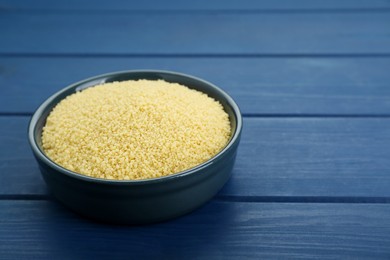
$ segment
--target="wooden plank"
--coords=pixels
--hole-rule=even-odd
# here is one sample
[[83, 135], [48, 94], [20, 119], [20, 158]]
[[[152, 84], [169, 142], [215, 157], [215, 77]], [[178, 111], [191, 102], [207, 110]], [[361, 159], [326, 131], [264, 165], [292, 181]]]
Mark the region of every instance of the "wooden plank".
[[19, 194], [28, 195], [43, 194], [47, 193], [46, 188], [41, 178], [39, 170], [28, 143], [27, 136], [27, 129], [29, 118], [25, 117], [0, 117], [1, 126], [0, 131], [0, 172], [2, 176], [0, 179], [0, 195]]
[[89, 11], [96, 10], [113, 11], [111, 10], [120, 11], [127, 10], [131, 11], [136, 10], [156, 10], [160, 11], [171, 10], [305, 10], [318, 9], [325, 10], [344, 9], [348, 10], [361, 9], [384, 8], [390, 8], [390, 2], [383, 0], [357, 0], [341, 1], [333, 0], [329, 1], [315, 0], [296, 0], [293, 2], [288, 0], [270, 1], [247, 0], [243, 1], [225, 0], [219, 0], [209, 1], [205, 0], [189, 1], [172, 0], [163, 2], [154, 0], [134, 1], [118, 0], [109, 2], [101, 0], [96, 0], [92, 2], [86, 1], [69, 0], [65, 2], [55, 2], [48, 0], [37, 0], [32, 2], [24, 0], [0, 0], [0, 10], [47, 10], [51, 11], [56, 10], [84, 10]]
[[390, 253], [390, 204], [289, 204], [237, 203], [214, 201], [191, 214], [169, 222], [141, 227], [129, 227], [104, 225], [90, 222], [71, 213], [55, 203], [48, 201], [0, 201], [0, 250], [4, 259], [89, 259], [104, 258], [117, 259], [130, 258], [181, 259], [186, 258], [211, 259], [265, 258], [269, 259], [292, 258], [306, 259], [329, 258], [358, 259], [389, 259]]
[[[295, 200], [315, 201], [324, 200], [341, 201], [350, 200], [375, 201], [379, 198], [383, 201], [389, 201], [390, 195], [390, 162], [388, 158], [388, 148], [390, 144], [390, 118], [376, 118], [336, 118], [245, 118], [242, 139], [232, 179], [219, 194], [220, 198], [255, 196], [254, 200], [266, 201], [276, 199], [273, 197], [300, 197]], [[26, 130], [28, 121], [28, 117], [0, 117], [0, 172], [3, 173], [0, 179], [0, 195], [8, 196], [13, 195], [46, 195], [46, 190], [27, 142]]]
[[388, 85], [390, 78], [388, 71], [390, 64], [390, 58], [253, 58], [249, 59], [243, 58], [120, 58], [88, 58], [72, 57], [10, 58], [0, 57], [0, 85], [2, 86], [0, 98], [0, 113], [31, 113], [48, 97], [62, 88], [72, 83], [98, 74], [121, 70], [140, 69], [158, 69], [178, 71], [201, 77], [214, 83], [229, 93], [236, 100], [244, 114], [275, 115], [298, 115], [302, 114], [321, 115], [369, 115], [388, 114], [390, 110], [390, 89]]
[[0, 53], [37, 54], [61, 53], [66, 54], [74, 53], [81, 54], [176, 54], [227, 54], [231, 53], [240, 54], [357, 54], [365, 53], [376, 54], [390, 53], [390, 16], [386, 13], [321, 13], [253, 14], [214, 14], [200, 13], [191, 15], [178, 13], [173, 14], [111, 13], [104, 14], [98, 13], [82, 14], [78, 13], [68, 14], [58, 13], [54, 14], [46, 13], [5, 13], [0, 16], [0, 30], [2, 34], [2, 40], [0, 46]]

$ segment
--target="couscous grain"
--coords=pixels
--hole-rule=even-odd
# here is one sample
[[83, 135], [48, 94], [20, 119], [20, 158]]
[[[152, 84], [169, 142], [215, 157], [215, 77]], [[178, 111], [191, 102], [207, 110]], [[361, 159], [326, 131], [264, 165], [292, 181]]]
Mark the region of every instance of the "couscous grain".
[[73, 94], [67, 97], [55, 106], [48, 117], [42, 133], [43, 148], [48, 157], [61, 166], [75, 172], [93, 177], [122, 180], [131, 180], [152, 178], [164, 176], [186, 170], [204, 162], [212, 157], [225, 147], [231, 135], [231, 131], [229, 119], [221, 104], [203, 93], [176, 83], [169, 83], [162, 80], [155, 81], [147, 80], [130, 81], [107, 83], [89, 88]]

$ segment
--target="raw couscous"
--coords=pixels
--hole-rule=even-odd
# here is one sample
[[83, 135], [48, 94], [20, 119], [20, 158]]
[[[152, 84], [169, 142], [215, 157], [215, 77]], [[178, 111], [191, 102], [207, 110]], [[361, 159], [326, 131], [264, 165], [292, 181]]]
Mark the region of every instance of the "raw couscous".
[[215, 155], [226, 146], [231, 134], [229, 117], [219, 102], [203, 93], [176, 83], [169, 83], [162, 80], [155, 81], [149, 80], [128, 81], [107, 83], [86, 89], [68, 96], [55, 106], [48, 117], [42, 133], [42, 144], [46, 155], [58, 164], [69, 170], [92, 177], [122, 180], [133, 180], [160, 177], [179, 172], [193, 167], [206, 161]]

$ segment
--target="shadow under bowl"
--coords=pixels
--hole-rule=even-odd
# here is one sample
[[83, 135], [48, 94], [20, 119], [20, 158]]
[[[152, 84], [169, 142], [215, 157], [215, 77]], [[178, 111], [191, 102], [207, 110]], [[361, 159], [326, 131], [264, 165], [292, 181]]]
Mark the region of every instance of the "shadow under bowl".
[[[198, 78], [183, 74], [166, 71], [140, 70], [138, 71], [122, 71], [97, 76], [73, 84], [59, 91], [46, 100], [36, 111], [32, 117], [29, 125], [28, 134], [29, 141], [43, 177], [52, 195], [65, 206], [78, 213], [89, 218], [105, 222], [119, 224], [144, 224], [163, 221], [189, 213], [209, 200], [220, 190], [230, 177], [235, 160], [237, 150], [240, 140], [242, 125], [242, 116], [237, 105], [230, 96], [214, 85]], [[169, 82], [178, 83], [205, 93], [220, 102], [229, 116], [232, 132], [231, 138], [225, 148], [209, 160], [193, 168], [174, 174], [158, 178], [139, 180], [112, 180], [89, 177], [66, 169], [55, 163], [43, 152], [41, 136], [43, 127], [50, 112], [64, 98], [80, 90], [100, 84], [117, 81], [133, 80], [144, 79], [154, 80], [161, 79]]]

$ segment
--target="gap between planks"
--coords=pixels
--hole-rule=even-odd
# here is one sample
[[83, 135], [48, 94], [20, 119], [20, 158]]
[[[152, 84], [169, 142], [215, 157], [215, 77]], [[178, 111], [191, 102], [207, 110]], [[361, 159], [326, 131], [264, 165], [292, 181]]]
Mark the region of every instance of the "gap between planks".
[[132, 10], [128, 9], [95, 10], [69, 9], [64, 10], [58, 9], [37, 9], [0, 7], [0, 13], [36, 14], [70, 14], [68, 15], [77, 14], [120, 14], [163, 15], [177, 15], [200, 14], [208, 14], [212, 15], [225, 14], [245, 14], [249, 15], [264, 14], [330, 14], [337, 13], [335, 14], [363, 13], [386, 13], [390, 12], [390, 8], [321, 8], [299, 9], [247, 9], [244, 8], [240, 9], [220, 9], [216, 10], [204, 9], [191, 10], [187, 9], [165, 10], [135, 9]]
[[[218, 201], [230, 202], [253, 203], [318, 203], [341, 204], [343, 203], [348, 204], [390, 204], [390, 197], [341, 197], [319, 196], [252, 196], [237, 196], [221, 195], [217, 195], [212, 199]], [[52, 200], [53, 198], [49, 195], [41, 195], [33, 194], [29, 195], [9, 194], [4, 195], [0, 195], [0, 201], [9, 200], [21, 201], [19, 200], [33, 201]]]
[[390, 58], [390, 53], [338, 53], [36, 53], [20, 52], [16, 53], [12, 52], [0, 52], [0, 57], [7, 58], [251, 58], [255, 59], [260, 58], [279, 58], [283, 59], [288, 58], [296, 58], [300, 59], [311, 58]]

